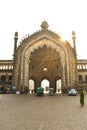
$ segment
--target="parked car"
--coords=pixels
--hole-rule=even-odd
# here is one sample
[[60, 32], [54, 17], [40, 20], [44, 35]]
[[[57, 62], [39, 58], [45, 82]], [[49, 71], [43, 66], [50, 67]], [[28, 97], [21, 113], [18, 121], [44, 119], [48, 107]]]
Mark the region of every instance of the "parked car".
[[75, 89], [71, 89], [68, 91], [68, 95], [71, 96], [76, 96], [77, 94], [77, 90]]

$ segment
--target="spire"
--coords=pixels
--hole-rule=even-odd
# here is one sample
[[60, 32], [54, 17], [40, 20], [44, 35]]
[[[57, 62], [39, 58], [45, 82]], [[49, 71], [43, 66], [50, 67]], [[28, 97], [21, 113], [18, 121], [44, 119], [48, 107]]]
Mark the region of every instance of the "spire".
[[76, 53], [76, 40], [75, 31], [72, 31], [72, 37], [73, 47], [75, 51], [75, 55]]
[[14, 37], [14, 53], [17, 47], [18, 36], [18, 32], [15, 32]]

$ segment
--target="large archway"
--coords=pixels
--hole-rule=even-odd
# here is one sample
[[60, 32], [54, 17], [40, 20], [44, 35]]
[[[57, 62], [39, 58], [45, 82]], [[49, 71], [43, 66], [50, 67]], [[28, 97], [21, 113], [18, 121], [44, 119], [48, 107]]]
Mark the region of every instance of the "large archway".
[[62, 85], [64, 88], [68, 88], [71, 85], [76, 85], [77, 76], [76, 65], [76, 58], [74, 52], [72, 48], [67, 41], [62, 41], [60, 36], [53, 32], [48, 30], [48, 28], [42, 28], [42, 30], [24, 39], [20, 45], [15, 51], [14, 58], [14, 62], [13, 81], [13, 85], [17, 86], [18, 90], [20, 90], [21, 86], [23, 89], [21, 90], [24, 90], [24, 86], [28, 86], [29, 78], [30, 80], [31, 76], [34, 76], [36, 80], [35, 83], [35, 88], [36, 88], [41, 85], [41, 79], [44, 77], [49, 77], [50, 85], [50, 87], [54, 87], [56, 91], [56, 85], [54, 80], [56, 76], [57, 76], [61, 77]]
[[[51, 86], [49, 87], [55, 88], [56, 88], [55, 83], [55, 77], [58, 77], [62, 75], [62, 71], [61, 60], [59, 52], [58, 52], [54, 49], [50, 48], [52, 47], [48, 47], [45, 45], [42, 47], [38, 47], [40, 48], [33, 50], [35, 51], [31, 53], [29, 65], [29, 79], [31, 79], [33, 75], [33, 78], [34, 76], [36, 80], [35, 84], [35, 88], [36, 88], [41, 85], [44, 86], [43, 84], [47, 84], [45, 83], [46, 82], [48, 81], [45, 79], [49, 79], [50, 85]], [[49, 86], [48, 83], [45, 87], [47, 88], [43, 88], [45, 89], [45, 93], [49, 93], [46, 91], [48, 90], [47, 85], [48, 87]], [[44, 82], [40, 82], [43, 80]]]

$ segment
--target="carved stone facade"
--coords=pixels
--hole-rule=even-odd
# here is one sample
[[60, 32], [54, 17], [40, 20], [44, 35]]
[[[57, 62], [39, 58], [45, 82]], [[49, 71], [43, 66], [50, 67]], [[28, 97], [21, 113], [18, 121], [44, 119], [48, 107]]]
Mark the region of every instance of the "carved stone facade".
[[[43, 21], [41, 26], [41, 30], [26, 38], [23, 39], [21, 43], [18, 47], [14, 47], [16, 48], [14, 52], [14, 60], [13, 58], [14, 63], [13, 76], [13, 85], [17, 86], [19, 91], [22, 87], [23, 92], [26, 86], [27, 88], [29, 85], [29, 79], [33, 79], [35, 83], [35, 90], [41, 83], [42, 79], [49, 79], [50, 85], [50, 87], [54, 87], [55, 90], [56, 88], [56, 81], [57, 79], [61, 79], [62, 87], [76, 86], [77, 84], [77, 70], [76, 59], [76, 55], [74, 50], [67, 41], [62, 41], [61, 37], [57, 34], [53, 32], [48, 30], [48, 26], [47, 22]], [[43, 70], [45, 66], [47, 70], [45, 73]], [[31, 68], [32, 64], [34, 68], [32, 70]], [[43, 63], [43, 67], [39, 65]], [[49, 67], [49, 63], [50, 65], [52, 67]], [[18, 40], [15, 37], [16, 41]], [[16, 42], [15, 43], [16, 45]]]
[[76, 87], [79, 85], [78, 78], [77, 61], [75, 43], [75, 37], [73, 37], [74, 41], [74, 47], [71, 47], [69, 42], [67, 41], [62, 41], [61, 36], [49, 30], [48, 29], [49, 26], [47, 22], [45, 21], [43, 21], [41, 26], [41, 30], [37, 32], [30, 36], [29, 35], [25, 38], [22, 41], [18, 47], [17, 45], [18, 35], [17, 31], [15, 34], [14, 41], [14, 51], [12, 75], [12, 84], [10, 85], [15, 85], [19, 91], [25, 91], [25, 88], [29, 88], [29, 80], [33, 80], [34, 82], [34, 90], [36, 90], [38, 86], [41, 86], [41, 82], [45, 79], [47, 79], [49, 82], [49, 87], [53, 87], [56, 92], [56, 84], [57, 80], [61, 79], [61, 86], [62, 90], [65, 89], [67, 89], [71, 87]]

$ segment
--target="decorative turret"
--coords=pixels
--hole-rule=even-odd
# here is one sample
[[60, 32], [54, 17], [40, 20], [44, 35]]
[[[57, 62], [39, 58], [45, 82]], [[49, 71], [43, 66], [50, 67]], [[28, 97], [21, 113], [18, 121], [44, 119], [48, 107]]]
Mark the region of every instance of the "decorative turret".
[[75, 31], [72, 31], [72, 37], [73, 47], [75, 51], [75, 55], [76, 53], [76, 40]]
[[14, 53], [17, 47], [18, 36], [18, 32], [15, 32], [14, 39]]
[[44, 30], [48, 30], [49, 25], [48, 24], [46, 21], [43, 21], [41, 25], [41, 29]]

